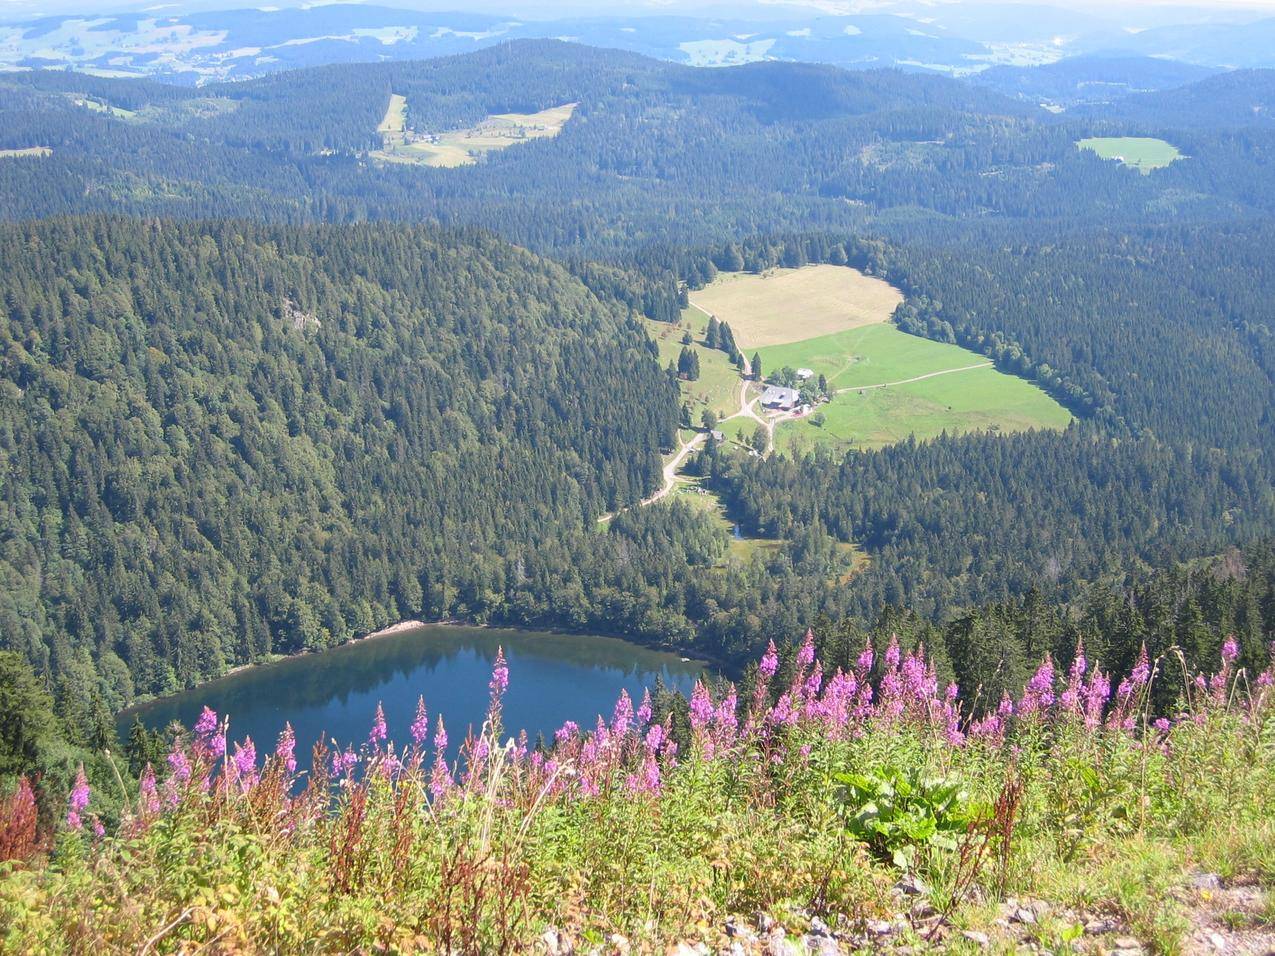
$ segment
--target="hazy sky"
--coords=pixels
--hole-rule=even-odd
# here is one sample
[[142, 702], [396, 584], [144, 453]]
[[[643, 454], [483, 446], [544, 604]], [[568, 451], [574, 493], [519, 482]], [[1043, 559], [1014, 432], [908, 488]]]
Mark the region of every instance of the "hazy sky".
[[[974, 3], [969, 0], [737, 0], [731, 3], [720, 0], [641, 0], [634, 2], [612, 2], [593, 0], [335, 0], [339, 2], [363, 2], [410, 9], [502, 13], [538, 20], [559, 16], [667, 14], [732, 16], [742, 18], [798, 17], [822, 13], [849, 14], [870, 12], [919, 11], [929, 7], [987, 7], [1002, 3], [1038, 5], [1074, 10], [1079, 14], [1120, 20], [1122, 14], [1146, 16], [1154, 10], [1157, 20], [1203, 19], [1211, 12], [1232, 14], [1245, 9], [1264, 14], [1275, 11], [1275, 0], [1091, 0], [995, 0], [991, 3]], [[288, 7], [317, 4], [303, 0], [0, 0], [0, 18], [9, 19], [82, 13], [93, 14], [142, 11], [175, 13], [271, 6]]]

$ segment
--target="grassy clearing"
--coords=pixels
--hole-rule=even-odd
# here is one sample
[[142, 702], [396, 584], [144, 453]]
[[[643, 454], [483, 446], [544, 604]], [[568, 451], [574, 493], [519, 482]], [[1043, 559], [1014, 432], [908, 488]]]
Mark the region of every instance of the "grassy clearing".
[[38, 146], [36, 147], [31, 147], [12, 149], [0, 149], [0, 158], [46, 157], [52, 155], [52, 149], [48, 147]]
[[723, 273], [705, 288], [694, 293], [692, 301], [730, 324], [740, 346], [744, 351], [809, 339], [862, 326], [886, 323], [902, 299], [901, 293], [883, 280], [867, 276], [852, 268], [829, 265], [814, 265], [796, 269], [775, 269], [763, 274]]
[[1006, 431], [1066, 427], [1073, 416], [1036, 385], [985, 366], [989, 359], [966, 349], [909, 335], [891, 325], [874, 325], [760, 350], [764, 369], [807, 367], [826, 376], [831, 387], [841, 390], [831, 403], [818, 409], [825, 419], [821, 427], [813, 424], [813, 417], [782, 423], [776, 430], [776, 447], [781, 450], [800, 450], [819, 444], [878, 448], [914, 435], [919, 438], [987, 429]]
[[376, 159], [387, 162], [423, 165], [439, 168], [450, 168], [472, 164], [488, 152], [502, 150], [522, 142], [557, 136], [574, 111], [577, 103], [564, 104], [531, 114], [507, 113], [490, 115], [473, 127], [433, 134], [412, 130], [406, 124], [406, 99], [395, 94], [391, 99], [386, 115], [378, 129], [383, 135], [383, 149], [371, 154]]
[[684, 309], [679, 325], [647, 320], [646, 324], [649, 332], [659, 348], [659, 362], [666, 367], [670, 361], [676, 362], [683, 346], [683, 335], [689, 331], [693, 337], [692, 350], [697, 353], [700, 361], [700, 377], [694, 381], [683, 381], [679, 383], [682, 399], [690, 405], [693, 423], [698, 427], [703, 410], [712, 410], [719, 419], [735, 412], [738, 408], [739, 372], [724, 352], [703, 346], [708, 319], [705, 314], [693, 308]]
[[862, 327], [794, 343], [759, 349], [765, 371], [773, 371], [784, 366], [811, 368], [816, 375], [823, 374], [833, 388], [861, 387], [901, 381], [934, 372], [980, 364], [989, 361], [986, 357], [959, 347], [906, 334], [894, 326], [886, 324]]
[[1066, 427], [1071, 420], [1070, 413], [1033, 384], [987, 367], [953, 373], [904, 385], [839, 393], [832, 402], [818, 409], [825, 419], [820, 427], [813, 423], [814, 416], [780, 424], [776, 431], [776, 446], [781, 450], [801, 450], [819, 444], [872, 448], [892, 444], [913, 435], [919, 439], [934, 437], [945, 431], [950, 434], [986, 430], [1010, 431]]
[[405, 96], [398, 94], [391, 94], [384, 118], [377, 128], [377, 132], [383, 135], [403, 134], [406, 130], [406, 117], [407, 101]]
[[1161, 139], [1140, 137], [1094, 137], [1077, 141], [1078, 148], [1091, 150], [1104, 159], [1115, 160], [1138, 169], [1145, 174], [1155, 169], [1166, 167], [1181, 156], [1180, 149]]
[[138, 114], [134, 111], [113, 106], [103, 101], [90, 98], [78, 97], [72, 101], [77, 105], [88, 109], [92, 111], [107, 114], [122, 119], [132, 119]]
[[748, 538], [737, 535], [737, 523], [730, 519], [721, 498], [714, 492], [703, 487], [699, 479], [683, 478], [674, 492], [678, 500], [688, 502], [711, 516], [731, 538], [727, 557], [745, 563], [756, 553], [778, 551], [784, 544], [783, 539]]

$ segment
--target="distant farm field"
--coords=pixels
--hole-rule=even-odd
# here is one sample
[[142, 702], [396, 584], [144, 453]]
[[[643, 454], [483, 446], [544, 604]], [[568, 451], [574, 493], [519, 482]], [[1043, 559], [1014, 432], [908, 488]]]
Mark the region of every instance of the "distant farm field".
[[1116, 160], [1145, 172], [1165, 167], [1181, 156], [1180, 149], [1161, 139], [1138, 137], [1095, 137], [1077, 141], [1078, 148], [1092, 150], [1104, 159]]
[[391, 94], [386, 113], [381, 123], [378, 127], [377, 132], [383, 135], [390, 134], [401, 134], [405, 132], [406, 126], [406, 115], [407, 101], [405, 96], [398, 94]]
[[816, 376], [823, 374], [834, 389], [897, 382], [938, 371], [989, 363], [987, 358], [954, 345], [937, 342], [904, 333], [891, 323], [862, 327], [790, 344], [760, 349], [763, 370], [769, 374], [785, 366], [810, 368]]
[[46, 157], [52, 155], [52, 149], [48, 147], [39, 146], [37, 147], [31, 147], [12, 149], [0, 149], [0, 158]]
[[531, 114], [509, 113], [490, 115], [472, 127], [434, 133], [411, 129], [407, 122], [407, 100], [394, 93], [378, 131], [382, 135], [383, 148], [373, 153], [373, 157], [382, 161], [449, 168], [472, 164], [488, 152], [502, 150], [519, 143], [556, 136], [570, 118], [577, 104], [568, 103]]
[[776, 269], [763, 274], [723, 273], [705, 288], [692, 293], [692, 301], [730, 324], [740, 347], [751, 354], [753, 349], [804, 340], [859, 327], [887, 322], [902, 299], [901, 293], [884, 281], [843, 266], [815, 265], [794, 269]]

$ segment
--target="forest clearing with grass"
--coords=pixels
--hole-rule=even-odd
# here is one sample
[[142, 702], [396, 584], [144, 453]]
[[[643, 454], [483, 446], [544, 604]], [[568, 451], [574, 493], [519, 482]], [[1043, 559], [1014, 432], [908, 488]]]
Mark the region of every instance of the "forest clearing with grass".
[[[902, 331], [890, 320], [903, 295], [883, 281], [847, 267], [824, 264], [752, 274], [721, 274], [705, 288], [692, 293], [690, 302], [731, 326], [743, 351], [760, 355], [763, 378], [772, 378], [783, 369], [807, 369], [827, 383], [830, 400], [805, 416], [786, 415], [773, 424], [774, 448], [798, 451], [820, 445], [873, 448], [892, 444], [913, 435], [920, 440], [946, 433], [1065, 428], [1073, 416], [1036, 385], [997, 370], [987, 358], [957, 345], [925, 339]], [[721, 426], [731, 440], [748, 441], [757, 424], [746, 419], [734, 419]]]
[[451, 168], [473, 164], [488, 152], [502, 150], [522, 142], [556, 136], [575, 111], [577, 103], [567, 103], [533, 113], [506, 113], [490, 115], [472, 126], [434, 133], [414, 129], [410, 124], [407, 98], [398, 94], [391, 94], [385, 115], [376, 131], [382, 135], [383, 147], [370, 155], [384, 162], [415, 164], [441, 168]]
[[1094, 152], [1103, 159], [1114, 160], [1145, 173], [1167, 166], [1182, 156], [1178, 148], [1161, 139], [1146, 137], [1092, 137], [1078, 141], [1077, 146]]

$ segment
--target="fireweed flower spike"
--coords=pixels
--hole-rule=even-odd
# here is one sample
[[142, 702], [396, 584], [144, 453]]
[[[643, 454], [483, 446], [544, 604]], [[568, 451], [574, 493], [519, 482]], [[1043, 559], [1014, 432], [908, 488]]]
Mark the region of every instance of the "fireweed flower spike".
[[256, 782], [257, 778], [256, 755], [255, 745], [250, 736], [247, 736], [242, 744], [236, 744], [233, 762], [233, 769], [236, 779], [244, 790], [250, 789]]
[[68, 811], [66, 817], [66, 824], [70, 829], [79, 830], [83, 828], [83, 821], [81, 815], [88, 805], [90, 798], [90, 788], [81, 763], [78, 768], [76, 777], [68, 799]]
[[651, 720], [653, 712], [652, 700], [649, 688], [644, 690], [644, 695], [641, 703], [636, 713], [637, 726], [641, 727], [646, 726]]
[[295, 757], [295, 748], [296, 744], [295, 735], [290, 723], [285, 723], [285, 727], [278, 739], [275, 751], [275, 756], [281, 763], [289, 775], [295, 773], [297, 765]]
[[758, 669], [760, 674], [764, 679], [768, 680], [773, 677], [776, 672], [778, 665], [778, 654], [776, 646], [773, 640], [770, 640], [767, 648], [759, 664]]
[[372, 726], [369, 733], [368, 744], [374, 749], [379, 750], [386, 740], [388, 735], [387, 726], [382, 704], [378, 701]]
[[425, 703], [422, 695], [418, 699], [418, 703], [414, 719], [410, 728], [411, 737], [415, 746], [419, 748], [424, 744], [429, 732], [429, 728]]
[[814, 662], [815, 657], [813, 629], [808, 629], [806, 633], [801, 647], [798, 652], [796, 660], [797, 666], [801, 671], [808, 667]]

